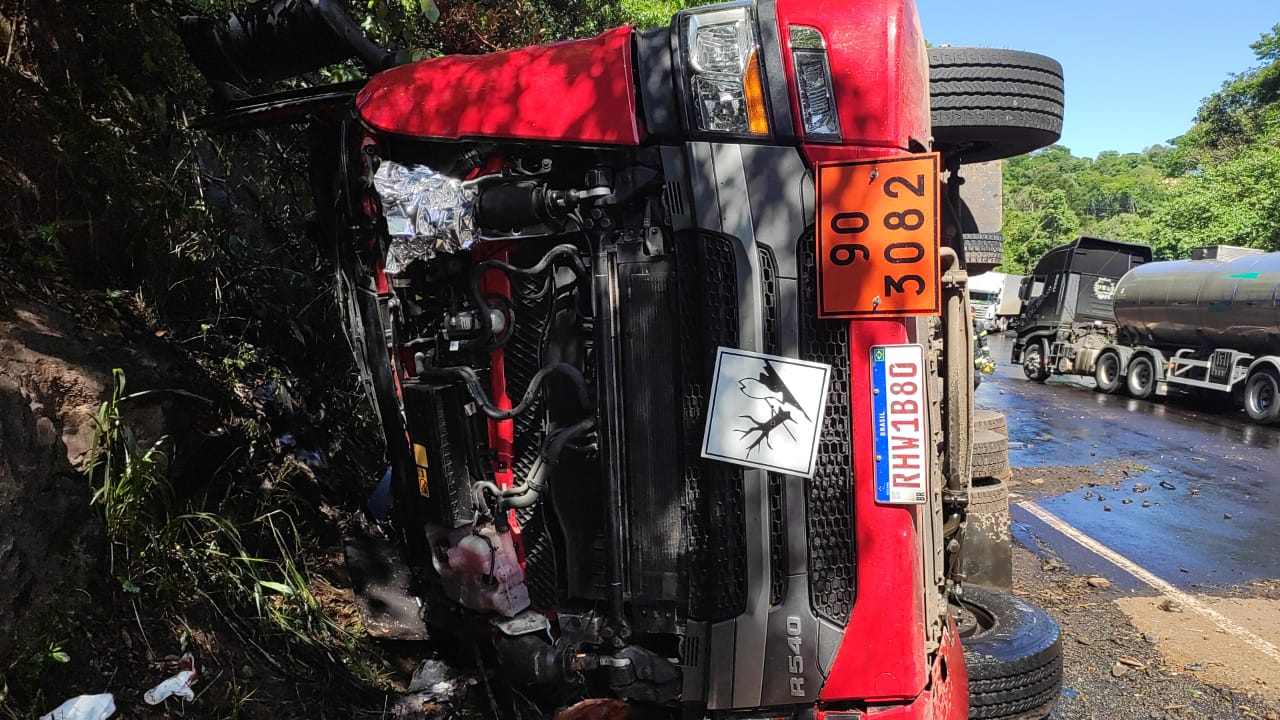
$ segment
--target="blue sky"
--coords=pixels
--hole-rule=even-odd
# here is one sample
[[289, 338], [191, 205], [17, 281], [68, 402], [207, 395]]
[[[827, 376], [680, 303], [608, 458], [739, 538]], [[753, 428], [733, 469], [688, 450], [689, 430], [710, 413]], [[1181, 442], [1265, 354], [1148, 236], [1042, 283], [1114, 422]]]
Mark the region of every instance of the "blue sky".
[[1081, 0], [1058, 2], [1039, 0], [916, 0], [925, 38], [933, 45], [977, 46], [1025, 50], [1051, 56], [1063, 63], [1066, 89], [1064, 128], [1061, 142], [1077, 156], [1093, 157], [1103, 150], [1134, 152], [1179, 136], [1190, 127], [1201, 100], [1218, 89], [1229, 74], [1241, 72], [1258, 64], [1249, 45], [1280, 21], [1280, 3], [1275, 0], [1223, 0], [1203, 2], [1192, 0]]

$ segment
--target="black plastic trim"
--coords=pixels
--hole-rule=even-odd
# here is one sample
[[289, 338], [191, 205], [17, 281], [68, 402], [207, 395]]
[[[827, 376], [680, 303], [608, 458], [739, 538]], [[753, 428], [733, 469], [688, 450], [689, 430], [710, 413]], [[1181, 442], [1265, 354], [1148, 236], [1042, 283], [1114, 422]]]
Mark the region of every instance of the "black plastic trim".
[[773, 138], [781, 144], [791, 144], [799, 140], [791, 110], [780, 31], [777, 23], [776, 0], [758, 0], [756, 11], [757, 28], [764, 62], [764, 72], [770, 108], [770, 121]]
[[647, 131], [656, 139], [681, 139], [685, 134], [675, 90], [674, 58], [671, 27], [635, 31], [633, 35], [636, 79], [642, 115]]

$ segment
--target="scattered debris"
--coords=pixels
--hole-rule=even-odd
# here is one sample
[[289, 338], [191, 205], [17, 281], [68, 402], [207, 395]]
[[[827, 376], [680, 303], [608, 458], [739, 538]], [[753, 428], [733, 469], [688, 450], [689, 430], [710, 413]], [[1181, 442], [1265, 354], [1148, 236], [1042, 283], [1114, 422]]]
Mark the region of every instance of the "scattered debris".
[[554, 716], [554, 720], [623, 720], [632, 717], [632, 707], [624, 701], [615, 699], [603, 699], [595, 698], [581, 701], [574, 705], [558, 711]]
[[475, 684], [475, 679], [466, 677], [442, 660], [429, 658], [423, 661], [413, 673], [408, 689], [409, 693], [399, 699], [390, 709], [391, 717], [406, 720], [432, 720], [436, 718], [450, 716], [449, 709], [462, 701], [469, 686]]
[[1133, 493], [1145, 493], [1151, 489], [1151, 484], [1135, 483], [1132, 488]]
[[1191, 495], [1198, 495], [1200, 491], [1199, 488], [1193, 488], [1189, 491]]
[[1145, 500], [1144, 500], [1141, 505], [1142, 507], [1147, 508], [1151, 507], [1151, 503], [1149, 501]]
[[1100, 589], [1110, 588], [1111, 582], [1106, 578], [1098, 576], [1087, 578], [1087, 583], [1092, 587]]
[[1109, 505], [1104, 505], [1104, 508], [1103, 508], [1105, 512], [1110, 512], [1111, 510], [1111, 506]]
[[1191, 663], [1184, 666], [1184, 669], [1188, 671], [1200, 671], [1204, 669], [1204, 664], [1199, 662]]
[[1232, 519], [1232, 515], [1228, 513], [1224, 513], [1223, 518], [1226, 520], [1230, 520]]
[[1150, 644], [1157, 644], [1159, 641], [1159, 637], [1155, 635], [1147, 633], [1143, 633], [1143, 639]]
[[1139, 660], [1130, 656], [1122, 656], [1117, 659], [1117, 663], [1134, 669], [1143, 670], [1147, 668], [1146, 664]]
[[408, 687], [409, 692], [427, 696], [431, 699], [440, 702], [448, 702], [457, 698], [467, 685], [465, 678], [443, 661], [438, 659], [425, 659], [414, 672]]
[[1122, 500], [1122, 504], [1127, 505], [1132, 503], [1132, 499], [1130, 498], [1126, 498]]
[[1177, 490], [1176, 486], [1166, 480], [1162, 480], [1158, 483], [1161, 487], [1167, 490]]
[[1035, 478], [1031, 480], [1030, 479], [1029, 484], [1034, 485], [1042, 485], [1046, 482], [1043, 478]]
[[1184, 611], [1181, 604], [1170, 598], [1166, 598], [1157, 606], [1164, 611], [1174, 613], [1180, 613]]
[[1127, 674], [1131, 671], [1131, 668], [1118, 661], [1113, 666], [1110, 673], [1115, 677], [1121, 677]]
[[113, 694], [83, 695], [67, 700], [49, 713], [40, 717], [40, 720], [105, 720], [113, 715], [116, 711]]
[[179, 672], [144, 693], [144, 701], [150, 705], [157, 705], [172, 697], [177, 697], [187, 701], [194, 701], [195, 695], [191, 687], [198, 677], [193, 656], [187, 652], [178, 662]]

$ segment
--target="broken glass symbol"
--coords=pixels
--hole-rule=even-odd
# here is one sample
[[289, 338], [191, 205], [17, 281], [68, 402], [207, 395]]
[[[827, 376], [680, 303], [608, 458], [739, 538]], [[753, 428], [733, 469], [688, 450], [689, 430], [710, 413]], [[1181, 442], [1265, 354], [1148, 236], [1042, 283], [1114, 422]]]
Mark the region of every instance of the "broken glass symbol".
[[771, 362], [766, 359], [757, 378], [741, 378], [738, 383], [739, 390], [747, 397], [764, 402], [769, 411], [769, 417], [764, 420], [758, 420], [750, 414], [738, 416], [750, 421], [752, 426], [735, 431], [741, 434], [743, 443], [748, 443], [746, 454], [748, 458], [763, 443], [772, 451], [771, 437], [781, 427], [794, 441], [798, 440], [788, 425], [796, 422], [791, 410], [797, 411], [807, 421], [813, 421], [784, 382]]

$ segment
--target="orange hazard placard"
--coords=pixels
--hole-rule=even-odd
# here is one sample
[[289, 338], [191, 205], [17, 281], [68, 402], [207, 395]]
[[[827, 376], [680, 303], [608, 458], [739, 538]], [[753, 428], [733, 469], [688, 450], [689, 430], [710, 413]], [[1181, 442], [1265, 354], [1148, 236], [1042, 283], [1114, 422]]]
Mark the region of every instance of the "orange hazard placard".
[[939, 159], [937, 153], [879, 158], [817, 167], [817, 209], [816, 238], [819, 317], [865, 318], [916, 315], [936, 315], [940, 313], [939, 249], [940, 228], [939, 193]]

